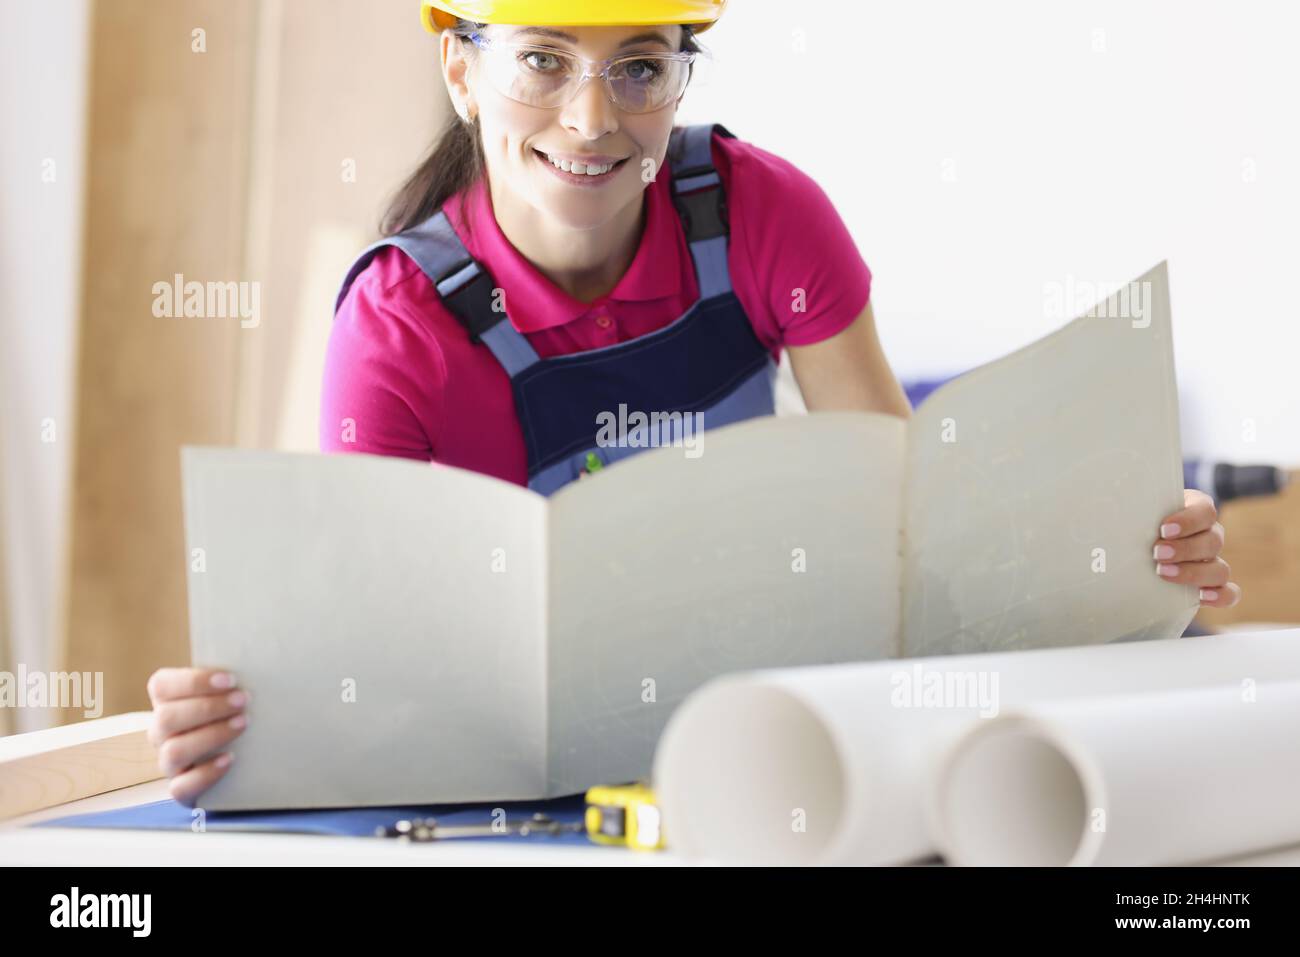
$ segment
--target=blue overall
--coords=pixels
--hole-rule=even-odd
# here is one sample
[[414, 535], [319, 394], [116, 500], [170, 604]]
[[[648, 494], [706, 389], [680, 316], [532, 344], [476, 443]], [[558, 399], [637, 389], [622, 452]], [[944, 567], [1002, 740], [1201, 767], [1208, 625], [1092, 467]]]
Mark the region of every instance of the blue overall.
[[[548, 496], [586, 472], [592, 454], [604, 466], [656, 445], [681, 444], [697, 429], [717, 427], [774, 412], [775, 361], [757, 336], [733, 289], [727, 261], [728, 227], [724, 189], [711, 157], [711, 133], [733, 137], [722, 125], [697, 125], [673, 130], [667, 157], [673, 197], [693, 259], [701, 298], [671, 324], [631, 340], [603, 347], [542, 359], [502, 311], [494, 309], [494, 283], [486, 269], [469, 255], [442, 210], [418, 226], [380, 241], [363, 252], [349, 271], [336, 301], [336, 311], [354, 280], [382, 248], [392, 245], [402, 249], [433, 283], [446, 307], [457, 318], [473, 342], [487, 346], [508, 375], [527, 451], [528, 486]], [[614, 445], [600, 427], [638, 412], [652, 423], [620, 436]]]

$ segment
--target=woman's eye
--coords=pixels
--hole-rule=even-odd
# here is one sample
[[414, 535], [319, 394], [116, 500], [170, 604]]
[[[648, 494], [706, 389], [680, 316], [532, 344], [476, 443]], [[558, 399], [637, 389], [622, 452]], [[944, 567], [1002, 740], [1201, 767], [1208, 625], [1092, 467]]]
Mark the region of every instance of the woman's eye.
[[539, 50], [523, 51], [519, 56], [519, 61], [534, 71], [542, 73], [553, 72], [562, 66], [559, 58], [554, 54]]
[[640, 82], [652, 81], [662, 73], [662, 67], [653, 60], [637, 60], [626, 63], [624, 67], [629, 79]]

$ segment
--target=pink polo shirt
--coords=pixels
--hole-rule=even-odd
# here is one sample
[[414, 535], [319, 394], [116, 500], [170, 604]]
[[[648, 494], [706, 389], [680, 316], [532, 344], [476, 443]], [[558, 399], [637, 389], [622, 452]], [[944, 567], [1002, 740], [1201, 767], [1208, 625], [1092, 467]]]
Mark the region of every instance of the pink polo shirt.
[[[382, 250], [355, 281], [335, 316], [328, 347], [321, 402], [320, 445], [323, 452], [358, 452], [436, 461], [527, 485], [527, 458], [508, 377], [486, 345], [473, 345], [459, 322], [442, 304], [429, 279], [398, 249]], [[713, 157], [727, 194], [730, 224], [729, 265], [734, 290], [760, 340], [777, 357], [782, 346], [812, 344], [841, 332], [864, 310], [870, 294], [871, 274], [834, 207], [818, 185], [789, 162], [744, 141], [713, 136]], [[653, 332], [677, 319], [700, 297], [693, 262], [670, 193], [670, 176], [660, 176], [647, 187], [645, 229], [631, 266], [611, 292], [592, 302], [580, 302], [557, 287], [515, 249], [498, 227], [484, 180], [448, 200], [443, 208], [470, 254], [487, 268], [509, 305], [508, 318], [542, 358], [607, 346]], [[463, 228], [466, 215], [472, 217], [473, 231]]]

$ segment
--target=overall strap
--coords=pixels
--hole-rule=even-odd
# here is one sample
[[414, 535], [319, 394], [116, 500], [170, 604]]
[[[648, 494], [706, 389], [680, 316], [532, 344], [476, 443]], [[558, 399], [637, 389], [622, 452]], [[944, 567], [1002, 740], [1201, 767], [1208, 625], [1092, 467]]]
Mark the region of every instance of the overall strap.
[[494, 309], [496, 287], [489, 273], [469, 253], [453, 229], [444, 211], [440, 210], [426, 221], [399, 234], [380, 240], [363, 251], [349, 271], [336, 300], [336, 312], [356, 278], [382, 249], [391, 246], [399, 247], [421, 270], [434, 286], [443, 303], [467, 331], [471, 341], [486, 343], [507, 373], [512, 376], [538, 361], [538, 356], [524, 336], [507, 321], [505, 312]]
[[695, 264], [701, 299], [732, 291], [727, 259], [727, 250], [729, 229], [725, 191], [713, 161], [711, 145], [713, 133], [732, 140], [736, 137], [720, 124], [701, 124], [675, 129], [670, 140], [668, 158], [672, 173], [672, 193]]

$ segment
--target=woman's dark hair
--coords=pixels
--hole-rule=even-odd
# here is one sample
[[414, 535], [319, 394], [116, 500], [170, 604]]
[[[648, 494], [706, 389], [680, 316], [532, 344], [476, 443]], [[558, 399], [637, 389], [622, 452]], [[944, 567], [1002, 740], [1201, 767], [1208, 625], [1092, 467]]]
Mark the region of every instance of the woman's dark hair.
[[[466, 122], [453, 112], [431, 149], [415, 171], [399, 189], [389, 204], [380, 224], [381, 236], [392, 236], [423, 222], [439, 210], [448, 198], [477, 181], [484, 173], [485, 163], [478, 118]], [[486, 25], [459, 19], [451, 30], [458, 43], [470, 44], [469, 34], [485, 29]], [[690, 25], [683, 25], [681, 52], [703, 52]]]

